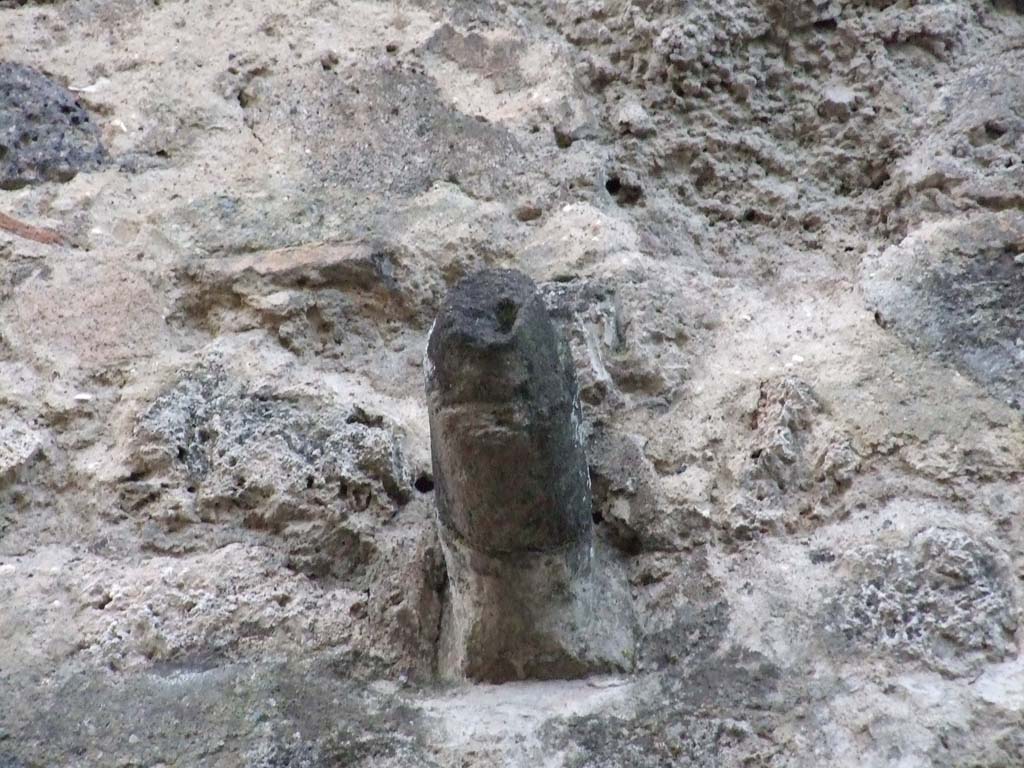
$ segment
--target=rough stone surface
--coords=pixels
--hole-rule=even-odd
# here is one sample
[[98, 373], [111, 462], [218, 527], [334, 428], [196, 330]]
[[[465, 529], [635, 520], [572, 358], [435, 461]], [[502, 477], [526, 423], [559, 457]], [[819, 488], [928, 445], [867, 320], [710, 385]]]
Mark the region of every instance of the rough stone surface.
[[99, 132], [89, 113], [71, 93], [38, 71], [18, 63], [4, 61], [0, 63], [0, 190], [9, 190], [44, 181], [67, 182], [80, 171], [95, 169], [106, 159], [106, 153], [100, 141]]
[[830, 629], [847, 641], [855, 641], [875, 650], [896, 651], [918, 659], [948, 675], [961, 675], [979, 671], [984, 661], [1001, 661], [1016, 654], [1018, 618], [1008, 566], [1000, 560], [997, 551], [970, 538], [965, 532], [949, 529], [926, 529], [918, 533], [905, 549], [871, 547], [848, 555], [854, 577], [828, 605]]
[[[25, 227], [0, 230], [0, 766], [1024, 766], [1024, 665], [1020, 618], [1024, 574], [1021, 276], [1024, 262], [1024, 36], [1022, 5], [1014, 0], [0, 0], [0, 47], [7, 72], [51, 106], [17, 124], [33, 126], [39, 143], [18, 148], [17, 189], [0, 190], [0, 211], [35, 231], [56, 230], [62, 243], [27, 240]], [[438, 534], [422, 356], [432, 320], [458, 279], [484, 268], [518, 269], [534, 280], [558, 335], [565, 339], [580, 392], [595, 554], [637, 617], [633, 672], [498, 685], [438, 682], [451, 585]], [[21, 153], [45, 146], [50, 166]]]
[[39, 433], [7, 414], [7, 421], [0, 429], [0, 483], [10, 482], [17, 473], [29, 464], [38, 454], [41, 448], [41, 440]]

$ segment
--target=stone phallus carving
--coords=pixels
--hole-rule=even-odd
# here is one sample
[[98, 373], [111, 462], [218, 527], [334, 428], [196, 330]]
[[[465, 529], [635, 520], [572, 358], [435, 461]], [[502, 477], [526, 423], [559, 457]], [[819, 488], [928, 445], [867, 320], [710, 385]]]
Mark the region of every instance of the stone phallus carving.
[[583, 446], [582, 418], [573, 366], [532, 280], [517, 271], [484, 270], [461, 280], [446, 298], [428, 339], [426, 377], [439, 530], [448, 570], [451, 592], [442, 625], [439, 665], [441, 675], [496, 682], [527, 678], [568, 678], [594, 672], [630, 669], [634, 654], [634, 628], [629, 596], [611, 564], [595, 553], [588, 468]]

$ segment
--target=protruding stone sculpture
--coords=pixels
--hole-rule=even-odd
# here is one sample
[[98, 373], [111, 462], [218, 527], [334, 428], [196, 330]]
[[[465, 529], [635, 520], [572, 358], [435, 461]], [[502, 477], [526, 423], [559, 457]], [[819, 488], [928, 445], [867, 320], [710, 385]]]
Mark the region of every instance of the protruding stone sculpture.
[[633, 659], [633, 625], [626, 590], [602, 570], [594, 555], [589, 476], [581, 432], [581, 413], [573, 367], [532, 281], [520, 272], [488, 269], [461, 280], [449, 294], [430, 333], [427, 352], [427, 389], [439, 527], [452, 590], [442, 628], [439, 665], [442, 675], [498, 682], [517, 679], [576, 677], [590, 672], [629, 669]]

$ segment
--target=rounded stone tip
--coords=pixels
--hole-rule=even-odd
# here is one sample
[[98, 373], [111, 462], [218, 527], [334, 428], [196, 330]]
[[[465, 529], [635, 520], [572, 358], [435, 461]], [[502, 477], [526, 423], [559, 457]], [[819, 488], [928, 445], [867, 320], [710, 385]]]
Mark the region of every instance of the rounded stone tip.
[[561, 343], [533, 281], [522, 273], [511, 270], [488, 269], [473, 274], [459, 281], [444, 300], [428, 342], [428, 395], [447, 405], [474, 402], [502, 404], [526, 403], [545, 411], [559, 407], [569, 389], [575, 395], [575, 379], [561, 357]]
[[528, 314], [533, 309], [531, 305], [539, 300], [535, 284], [525, 274], [513, 270], [489, 269], [479, 271], [460, 280], [446, 298], [438, 318], [438, 325], [432, 338], [445, 343], [459, 343], [484, 349], [511, 344], [520, 313], [525, 306]]

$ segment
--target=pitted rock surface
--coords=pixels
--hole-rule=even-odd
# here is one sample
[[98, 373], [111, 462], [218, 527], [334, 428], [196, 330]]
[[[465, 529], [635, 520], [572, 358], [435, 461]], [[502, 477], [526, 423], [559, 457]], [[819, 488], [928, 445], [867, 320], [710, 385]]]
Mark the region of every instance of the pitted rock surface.
[[87, 111], [73, 94], [37, 70], [11, 61], [1, 61], [0, 66], [0, 189], [9, 190], [46, 181], [67, 182], [80, 171], [96, 169], [107, 160], [107, 154], [101, 142], [98, 128]]
[[853, 577], [827, 606], [829, 630], [843, 641], [851, 641], [874, 650], [917, 659], [945, 674], [962, 674], [980, 669], [985, 661], [1000, 661], [1016, 653], [1019, 612], [1014, 603], [1008, 569], [995, 550], [957, 530], [934, 528], [921, 531], [905, 548], [869, 547], [850, 556]]
[[[449, 0], [235, 0], [0, 0], [0, 552], [0, 766], [216, 765], [220, 768], [492, 766], [761, 768], [1023, 766], [1024, 458], [1022, 300], [1024, 233], [1024, 9], [1021, 0], [690, 0]], [[587, 455], [570, 469], [539, 410], [498, 409], [502, 434], [529, 422], [516, 452], [471, 458], [488, 483], [461, 482], [491, 511], [505, 482], [531, 495], [553, 478], [550, 459], [592, 481], [591, 501], [532, 529], [510, 526], [475, 552], [437, 519], [436, 494], [449, 479], [433, 471], [424, 354], [430, 326], [455, 284], [482, 269], [521, 271], [537, 286], [579, 388], [579, 437]], [[542, 564], [539, 578], [484, 604], [498, 624], [485, 677], [518, 683], [438, 683], [472, 669], [451, 652], [456, 579], [469, 574]], [[515, 365], [504, 378], [452, 378], [451, 393], [517, 403]], [[500, 342], [533, 312], [501, 313], [470, 355]], [[573, 646], [528, 644], [519, 630], [543, 623]], [[548, 379], [527, 394], [562, 409], [563, 384]], [[551, 584], [574, 586], [587, 565], [599, 578], [560, 604]], [[526, 475], [538, 443], [549, 456], [536, 484]], [[553, 365], [548, 347], [515, 364]]]

